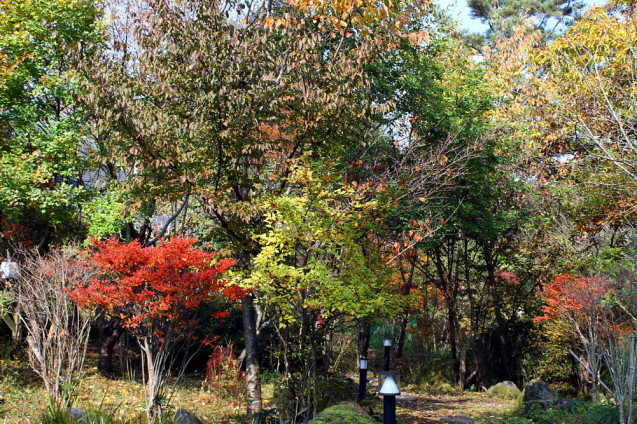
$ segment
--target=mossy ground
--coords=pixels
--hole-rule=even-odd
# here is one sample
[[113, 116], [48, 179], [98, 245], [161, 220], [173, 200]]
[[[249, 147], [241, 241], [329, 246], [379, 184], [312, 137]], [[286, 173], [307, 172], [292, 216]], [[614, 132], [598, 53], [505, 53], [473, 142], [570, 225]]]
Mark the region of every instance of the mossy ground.
[[[0, 360], [0, 423], [23, 424], [34, 424], [39, 422], [39, 418], [49, 405], [46, 393], [38, 376], [30, 370], [24, 360], [6, 360]], [[144, 389], [141, 381], [132, 381], [127, 378], [108, 378], [97, 373], [96, 367], [88, 366], [84, 377], [76, 389], [74, 405], [79, 407], [95, 409], [113, 413], [118, 417], [131, 417], [143, 415], [144, 409], [143, 397]], [[224, 423], [243, 422], [245, 406], [243, 397], [224, 389], [223, 384], [209, 389], [202, 388], [202, 379], [200, 375], [188, 375], [177, 385], [170, 403], [176, 407], [184, 408], [209, 423]]]

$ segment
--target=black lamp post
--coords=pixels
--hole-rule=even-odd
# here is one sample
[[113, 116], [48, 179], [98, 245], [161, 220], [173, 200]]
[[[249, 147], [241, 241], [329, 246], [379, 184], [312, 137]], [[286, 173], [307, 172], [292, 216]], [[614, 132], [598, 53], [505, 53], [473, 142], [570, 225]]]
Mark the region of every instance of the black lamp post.
[[398, 372], [383, 371], [378, 374], [385, 377], [379, 392], [379, 394], [383, 396], [383, 424], [396, 424], [396, 396], [400, 395], [400, 391], [394, 377], [400, 376]]
[[359, 359], [359, 388], [358, 399], [359, 403], [365, 399], [366, 395], [367, 376], [368, 368], [368, 363], [367, 358], [361, 356]]
[[383, 371], [388, 372], [390, 369], [390, 355], [392, 344], [392, 339], [389, 337], [385, 337], [383, 342], [384, 350], [384, 354]]

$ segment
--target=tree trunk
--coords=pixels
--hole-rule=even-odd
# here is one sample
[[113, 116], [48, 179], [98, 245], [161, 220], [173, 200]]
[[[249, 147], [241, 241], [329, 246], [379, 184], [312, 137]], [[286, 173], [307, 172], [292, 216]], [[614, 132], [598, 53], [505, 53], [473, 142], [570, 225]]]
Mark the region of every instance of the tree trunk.
[[113, 364], [114, 348], [117, 343], [126, 330], [119, 323], [111, 322], [105, 324], [102, 318], [98, 321], [99, 341], [99, 353], [98, 368], [101, 373], [108, 374], [113, 374]]
[[513, 369], [511, 361], [511, 356], [508, 345], [508, 339], [507, 335], [508, 331], [508, 327], [505, 323], [501, 323], [503, 324], [498, 325], [498, 332], [499, 350], [503, 367], [504, 373], [505, 373], [504, 377], [506, 380], [513, 381]]
[[[503, 302], [498, 294], [494, 298], [496, 321], [498, 325], [497, 330], [497, 337], [499, 348], [499, 352], [504, 372], [504, 379], [509, 380], [513, 380], [513, 371], [512, 360], [508, 344], [508, 337], [509, 323], [502, 312]], [[488, 274], [488, 281], [494, 293], [498, 293], [496, 277], [496, 270], [497, 268], [496, 261], [492, 253], [491, 247], [488, 242], [484, 242], [482, 246], [486, 266]]]
[[453, 373], [455, 381], [459, 381], [460, 367], [458, 355], [457, 350], [457, 342], [456, 325], [457, 319], [455, 305], [455, 299], [451, 299], [447, 298], [448, 315], [449, 337], [449, 341], [450, 351], [453, 363]]
[[144, 337], [143, 343], [140, 339], [139, 344], [143, 354], [147, 369], [147, 378], [148, 376], [147, 387], [146, 412], [149, 424], [161, 422], [162, 414], [161, 403], [159, 397], [159, 391], [161, 387], [160, 375], [157, 373], [162, 372], [157, 365], [155, 356], [148, 340]]
[[409, 314], [406, 312], [401, 322], [400, 327], [400, 332], [398, 341], [397, 345], [397, 349], [396, 358], [398, 359], [402, 358], [406, 339], [406, 331], [409, 319]]
[[459, 385], [462, 390], [466, 387], [467, 377], [466, 379], [467, 373], [467, 350], [468, 350], [466, 345], [462, 344], [460, 350], [459, 358], [458, 363], [459, 364], [458, 369], [459, 369], [458, 380]]
[[252, 415], [262, 412], [262, 401], [260, 381], [258, 375], [259, 371], [258, 350], [258, 341], [256, 329], [256, 313], [254, 307], [254, 300], [252, 294], [248, 294], [242, 298], [242, 311], [245, 341], [245, 366], [246, 386], [248, 399], [247, 414]]
[[[406, 331], [409, 320], [409, 311], [405, 310], [403, 318], [400, 325], [400, 329], [399, 340], [398, 340], [396, 357], [397, 359], [402, 358], [406, 339]], [[416, 261], [416, 257], [412, 256], [411, 260], [411, 264], [409, 272], [409, 277], [405, 280], [403, 276], [403, 286], [401, 289], [401, 294], [405, 296], [409, 296], [413, 283], [413, 279], [415, 268]], [[404, 276], [404, 271], [400, 274]]]
[[365, 320], [359, 323], [358, 336], [358, 343], [359, 357], [368, 358], [368, 353], [370, 341], [370, 323]]

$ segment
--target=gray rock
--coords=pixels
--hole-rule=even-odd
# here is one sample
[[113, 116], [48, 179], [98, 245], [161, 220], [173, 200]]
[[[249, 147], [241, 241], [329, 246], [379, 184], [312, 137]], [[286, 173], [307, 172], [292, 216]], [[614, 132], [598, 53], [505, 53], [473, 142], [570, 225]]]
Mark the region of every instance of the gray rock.
[[559, 398], [556, 392], [551, 389], [545, 382], [539, 381], [534, 381], [525, 387], [524, 396], [525, 409], [536, 407], [540, 407], [546, 409], [559, 409], [571, 412], [575, 412], [575, 403], [572, 401]]
[[203, 422], [197, 418], [197, 417], [185, 410], [180, 408], [176, 411], [175, 416], [175, 424], [203, 424]]
[[545, 382], [541, 381], [533, 381], [525, 387], [524, 394], [524, 403], [534, 402], [545, 403], [555, 402], [559, 400], [559, 397], [556, 392], [551, 389]]
[[83, 408], [73, 407], [69, 409], [69, 414], [71, 418], [77, 421], [82, 422], [86, 421], [85, 419], [87, 416], [87, 411]]
[[509, 399], [514, 399], [521, 395], [521, 392], [518, 388], [513, 382], [509, 381], [504, 381], [490, 387], [487, 391], [487, 394], [494, 397]]
[[396, 401], [399, 402], [412, 402], [416, 401], [416, 398], [412, 396], [404, 395], [398, 395], [400, 396], [396, 396]]

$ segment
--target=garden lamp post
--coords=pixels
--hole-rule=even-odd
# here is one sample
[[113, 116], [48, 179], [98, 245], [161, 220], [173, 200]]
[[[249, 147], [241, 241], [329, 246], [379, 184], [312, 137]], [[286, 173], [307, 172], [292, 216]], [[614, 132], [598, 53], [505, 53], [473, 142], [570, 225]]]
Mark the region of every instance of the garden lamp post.
[[392, 345], [392, 341], [391, 337], [387, 336], [383, 339], [384, 353], [383, 371], [388, 372], [390, 369], [390, 354]]
[[400, 391], [396, 382], [395, 378], [400, 375], [398, 372], [384, 371], [379, 373], [380, 376], [384, 376], [384, 380], [378, 393], [383, 396], [383, 424], [396, 424], [396, 396], [400, 395]]
[[[0, 263], [0, 280], [4, 280], [5, 284], [9, 287], [12, 280], [16, 280], [20, 278], [20, 272], [18, 264], [12, 261], [9, 253], [7, 256], [7, 260]], [[13, 316], [7, 312], [0, 314], [1, 318], [7, 325], [10, 328], [13, 340], [18, 340], [19, 336], [18, 326], [19, 322], [17, 311], [17, 308]]]
[[361, 356], [359, 359], [359, 388], [358, 399], [359, 403], [365, 399], [366, 395], [367, 376], [368, 368], [368, 361], [366, 357]]

